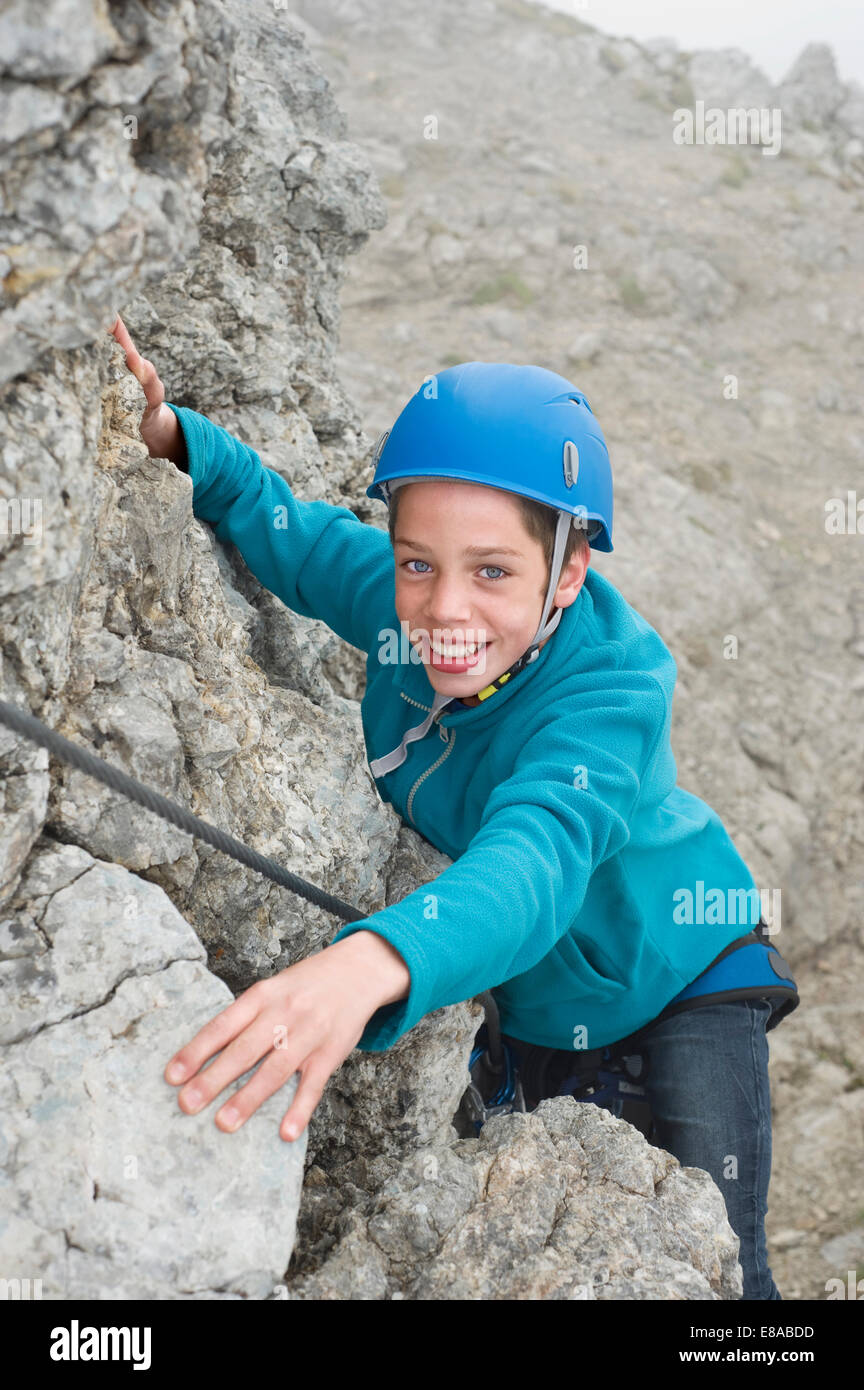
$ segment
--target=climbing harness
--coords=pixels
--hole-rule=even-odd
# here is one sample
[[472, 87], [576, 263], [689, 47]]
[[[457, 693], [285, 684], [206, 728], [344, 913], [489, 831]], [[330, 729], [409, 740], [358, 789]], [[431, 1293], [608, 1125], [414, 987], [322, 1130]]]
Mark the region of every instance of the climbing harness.
[[801, 1002], [791, 969], [776, 947], [765, 939], [769, 928], [762, 918], [752, 931], [730, 943], [698, 977], [675, 996], [656, 1017], [625, 1038], [601, 1048], [574, 1052], [527, 1043], [501, 1032], [497, 1008], [492, 991], [478, 997], [486, 1013], [486, 1021], [478, 1031], [469, 1062], [470, 1081], [457, 1115], [476, 1135], [493, 1115], [534, 1109], [541, 1099], [570, 1094], [576, 1100], [597, 1104], [641, 1130], [650, 1141], [653, 1133], [653, 1120], [644, 1084], [648, 1064], [637, 1046], [648, 1031], [665, 1018], [696, 1007], [757, 997], [766, 999], [774, 1005], [765, 1030], [771, 1030]]
[[643, 1086], [639, 1084], [643, 1073], [643, 1059], [637, 1054], [619, 1055], [615, 1045], [579, 1054], [578, 1067], [574, 1053], [527, 1043], [501, 1033], [497, 1007], [491, 992], [476, 997], [486, 1011], [486, 1022], [479, 1028], [469, 1060], [470, 1083], [462, 1098], [456, 1119], [466, 1137], [478, 1135], [486, 1122], [495, 1115], [531, 1111], [542, 1099], [569, 1094], [576, 1100], [598, 1104], [650, 1135], [652, 1118]]

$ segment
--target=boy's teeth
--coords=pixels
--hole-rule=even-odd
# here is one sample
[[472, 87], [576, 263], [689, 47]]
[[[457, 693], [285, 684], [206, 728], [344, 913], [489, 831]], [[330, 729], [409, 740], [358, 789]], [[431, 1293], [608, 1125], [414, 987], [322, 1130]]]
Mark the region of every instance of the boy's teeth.
[[474, 654], [478, 651], [480, 644], [474, 643], [467, 647], [437, 642], [433, 640], [431, 643], [433, 650], [438, 654], [443, 656], [456, 658], [468, 655]]

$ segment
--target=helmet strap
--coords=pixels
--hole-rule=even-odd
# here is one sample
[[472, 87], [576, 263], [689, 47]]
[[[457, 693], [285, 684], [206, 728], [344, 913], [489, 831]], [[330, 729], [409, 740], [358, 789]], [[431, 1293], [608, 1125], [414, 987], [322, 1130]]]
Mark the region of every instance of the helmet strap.
[[531, 645], [538, 644], [554, 631], [560, 620], [561, 610], [557, 611], [555, 616], [547, 627], [547, 620], [554, 596], [557, 589], [563, 564], [563, 558], [570, 528], [575, 519], [571, 513], [561, 510], [558, 514], [553, 552], [545, 601], [539, 626]]
[[539, 655], [539, 644], [555, 631], [561, 621], [563, 610], [558, 608], [550, 619], [549, 614], [553, 598], [558, 586], [569, 529], [575, 521], [574, 515], [561, 509], [558, 514], [552, 560], [546, 596], [538, 629], [529, 647], [514, 664], [477, 694], [481, 701], [493, 694]]

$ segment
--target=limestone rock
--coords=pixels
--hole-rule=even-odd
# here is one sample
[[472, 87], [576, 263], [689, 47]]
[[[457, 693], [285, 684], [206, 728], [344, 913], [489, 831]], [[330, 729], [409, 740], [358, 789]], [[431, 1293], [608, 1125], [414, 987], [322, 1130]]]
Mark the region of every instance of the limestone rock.
[[561, 1097], [543, 1102], [531, 1113], [498, 1116], [486, 1122], [478, 1138], [419, 1148], [403, 1161], [379, 1172], [375, 1196], [354, 1206], [337, 1228], [325, 1262], [289, 1281], [287, 1298], [297, 1301], [346, 1298], [434, 1300], [741, 1299], [738, 1239], [729, 1227], [722, 1197], [709, 1175], [698, 1169], [681, 1167], [675, 1157], [649, 1145], [639, 1131], [594, 1105]]
[[702, 100], [706, 107], [735, 108], [770, 107], [772, 103], [772, 87], [766, 76], [741, 49], [734, 48], [717, 50], [699, 50], [690, 55], [687, 70], [687, 74], [695, 100]]
[[271, 1296], [292, 1250], [303, 1172], [305, 1134], [291, 1145], [279, 1137], [279, 1125], [296, 1089], [296, 1077], [275, 1094], [233, 1135], [218, 1130], [212, 1118], [221, 1104], [252, 1075], [247, 1072], [195, 1117], [184, 1114], [162, 1072], [173, 1054], [233, 998], [228, 988], [207, 971], [204, 947], [161, 889], [72, 845], [58, 846], [40, 840], [0, 927], [0, 1014], [4, 1022], [0, 1091], [3, 1125], [0, 1246], [6, 1278], [41, 1278], [44, 1299], [132, 1299], [265, 1298]]
[[823, 125], [833, 117], [845, 99], [844, 87], [839, 78], [833, 52], [828, 44], [813, 42], [807, 44], [779, 86], [778, 97], [784, 109], [797, 124]]

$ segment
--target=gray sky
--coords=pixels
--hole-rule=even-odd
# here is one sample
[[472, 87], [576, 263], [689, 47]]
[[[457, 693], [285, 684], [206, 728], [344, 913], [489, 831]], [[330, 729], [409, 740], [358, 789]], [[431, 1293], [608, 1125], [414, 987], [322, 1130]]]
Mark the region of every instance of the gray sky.
[[861, 0], [822, 0], [817, 4], [803, 0], [726, 0], [721, 4], [708, 0], [673, 3], [626, 0], [543, 0], [548, 7], [563, 10], [604, 31], [641, 40], [660, 36], [673, 38], [680, 48], [709, 48], [738, 47], [748, 53], [773, 83], [781, 79], [807, 42], [822, 41], [831, 44], [841, 79], [864, 83], [864, 5]]

